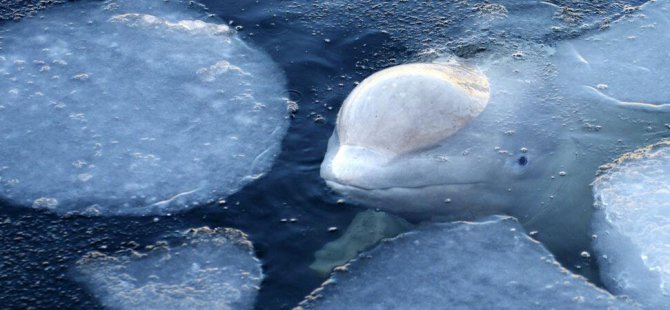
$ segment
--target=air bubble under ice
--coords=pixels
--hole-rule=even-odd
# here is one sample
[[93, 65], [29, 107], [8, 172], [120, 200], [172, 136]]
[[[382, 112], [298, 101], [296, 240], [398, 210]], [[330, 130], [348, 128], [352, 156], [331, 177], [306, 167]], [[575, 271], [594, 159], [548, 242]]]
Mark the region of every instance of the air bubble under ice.
[[342, 272], [338, 272], [304, 301], [301, 306], [310, 309], [526, 309], [626, 309], [630, 306], [561, 267], [544, 247], [527, 236], [516, 220], [506, 217], [493, 217], [482, 222], [468, 223], [434, 224], [387, 241], [371, 251], [363, 253]]
[[168, 236], [169, 241], [160, 241], [144, 250], [126, 250], [112, 254], [105, 254], [98, 252], [90, 252], [78, 262], [73, 272], [76, 279], [87, 287], [99, 300], [104, 307], [116, 309], [252, 309], [262, 277], [260, 262], [254, 256], [252, 246], [244, 233], [234, 229], [212, 229], [205, 227], [189, 230], [183, 235], [176, 238]]
[[242, 41], [232, 29], [206, 14], [203, 8], [180, 1], [106, 1], [100, 2], [78, 2], [50, 8], [33, 17], [6, 25], [0, 32], [0, 118], [0, 198], [21, 205], [50, 209], [59, 213], [74, 212], [92, 214], [138, 214], [175, 212], [196, 204], [227, 196], [267, 172], [280, 148], [280, 141], [287, 128], [284, 76], [268, 55]]

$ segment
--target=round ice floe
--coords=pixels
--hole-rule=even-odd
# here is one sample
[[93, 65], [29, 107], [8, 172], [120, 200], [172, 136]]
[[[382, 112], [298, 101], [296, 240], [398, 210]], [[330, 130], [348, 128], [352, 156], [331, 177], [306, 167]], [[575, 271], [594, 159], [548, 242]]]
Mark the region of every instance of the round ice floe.
[[360, 146], [384, 153], [397, 154], [432, 145], [451, 135], [463, 127], [483, 111], [489, 99], [489, 85], [485, 76], [472, 68], [454, 63], [425, 63], [402, 65], [383, 70], [367, 78], [351, 92], [343, 104], [338, 116], [337, 127], [340, 145]]
[[174, 212], [195, 204], [231, 194], [268, 170], [280, 147], [280, 141], [287, 128], [284, 79], [282, 73], [266, 54], [245, 44], [228, 26], [201, 20], [203, 13], [188, 7], [187, 1], [107, 1], [103, 3], [79, 2], [49, 9], [41, 16], [6, 25], [0, 31], [0, 119], [0, 198], [24, 205], [48, 208], [60, 213], [83, 212], [94, 214], [138, 214]]
[[592, 223], [597, 236], [594, 246], [598, 254], [603, 282], [612, 292], [628, 295], [640, 303], [651, 308], [665, 308], [670, 302], [670, 139], [625, 155], [618, 159], [613, 164], [603, 166], [600, 175], [595, 182], [593, 188], [597, 210]]
[[469, 223], [435, 224], [413, 232], [407, 233], [382, 244], [372, 251], [364, 253], [347, 268], [343, 268], [301, 304], [303, 308], [313, 309], [621, 309], [630, 307], [606, 292], [595, 287], [580, 277], [571, 274], [557, 263], [551, 254], [538, 243], [525, 235], [520, 225], [512, 218], [496, 217], [480, 223]]
[[111, 255], [106, 255], [99, 252], [90, 252], [77, 263], [74, 272], [76, 279], [87, 287], [100, 301], [104, 306], [115, 309], [252, 309], [262, 277], [260, 262], [254, 257], [252, 245], [247, 239], [245, 234], [235, 229], [210, 229], [205, 227], [190, 230], [176, 240], [158, 242], [141, 250], [127, 250]]

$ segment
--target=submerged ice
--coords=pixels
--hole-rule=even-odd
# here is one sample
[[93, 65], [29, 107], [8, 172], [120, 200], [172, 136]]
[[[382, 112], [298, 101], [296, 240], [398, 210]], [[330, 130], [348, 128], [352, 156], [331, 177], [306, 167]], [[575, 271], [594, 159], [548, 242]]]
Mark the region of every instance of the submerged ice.
[[597, 235], [594, 245], [600, 264], [602, 281], [612, 292], [629, 296], [649, 309], [661, 309], [670, 304], [670, 249], [667, 244], [670, 240], [670, 139], [622, 156], [613, 163], [602, 168], [602, 175], [595, 181], [593, 189], [597, 209], [593, 222], [594, 230]]
[[17, 204], [48, 208], [60, 213], [79, 212], [94, 214], [138, 214], [175, 212], [192, 205], [229, 195], [268, 170], [280, 147], [280, 141], [287, 128], [284, 81], [282, 73], [266, 54], [246, 44], [227, 26], [209, 19], [201, 8], [189, 8], [188, 1], [107, 1], [101, 2], [80, 2], [54, 7], [35, 17], [4, 25], [0, 32], [0, 151], [0, 198]]
[[383, 243], [373, 250], [365, 253], [335, 274], [301, 304], [305, 309], [460, 309], [628, 309], [629, 305], [563, 269], [546, 249], [523, 233], [523, 229], [513, 218], [495, 217], [482, 222], [468, 223], [435, 224], [407, 233]]
[[168, 236], [169, 241], [161, 241], [142, 250], [126, 250], [112, 255], [93, 251], [77, 262], [74, 272], [75, 278], [86, 286], [99, 300], [103, 306], [113, 309], [252, 309], [262, 277], [260, 262], [254, 256], [252, 246], [244, 233], [234, 229], [210, 229], [206, 227], [188, 230], [183, 236]]

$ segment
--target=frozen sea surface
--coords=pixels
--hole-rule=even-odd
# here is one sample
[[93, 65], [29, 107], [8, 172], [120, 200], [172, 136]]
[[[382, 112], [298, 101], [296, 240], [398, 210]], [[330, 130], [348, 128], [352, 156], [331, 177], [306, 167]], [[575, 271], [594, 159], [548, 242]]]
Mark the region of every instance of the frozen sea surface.
[[494, 217], [482, 222], [469, 223], [437, 224], [404, 234], [384, 242], [373, 250], [362, 254], [348, 266], [341, 268], [302, 304], [307, 309], [606, 309], [627, 309], [632, 307], [590, 284], [583, 278], [573, 275], [559, 265], [551, 254], [542, 245], [528, 237], [515, 219], [502, 217]]
[[0, 104], [0, 197], [18, 204], [48, 209], [61, 213], [76, 212], [96, 215], [170, 213], [230, 195], [268, 170], [280, 148], [280, 143], [287, 127], [285, 79], [281, 71], [265, 53], [246, 44], [231, 28], [217, 20], [202, 21], [204, 13], [181, 2], [145, 1], [107, 1], [103, 3], [83, 2], [64, 5], [45, 11], [43, 16], [24, 19], [1, 29], [0, 74], [0, 92], [4, 99]]
[[666, 140], [637, 151], [623, 155], [612, 164], [603, 166], [602, 173], [595, 182], [593, 189], [597, 209], [593, 223], [597, 239], [593, 242], [601, 268], [601, 276], [608, 289], [617, 294], [628, 295], [642, 305], [650, 309], [660, 309], [670, 304], [670, 219], [670, 140]]
[[124, 250], [109, 256], [99, 252], [90, 252], [78, 262], [74, 272], [76, 276], [107, 308], [114, 309], [252, 309], [262, 277], [260, 262], [254, 257], [252, 245], [245, 234], [236, 229], [211, 229], [204, 227], [188, 230], [182, 237], [171, 236], [148, 247]]
[[[463, 57], [470, 57], [478, 53], [494, 50], [511, 42], [518, 42], [530, 41], [538, 43], [546, 43], [578, 36], [592, 30], [604, 28], [612, 21], [632, 10], [646, 1], [597, 0], [589, 1], [557, 0], [543, 1], [526, 0], [468, 1], [420, 1], [419, 3], [407, 1], [396, 1], [380, 3], [371, 0], [349, 1], [324, 1], [318, 0], [307, 4], [295, 3], [294, 6], [302, 12], [306, 12], [310, 19], [318, 21], [323, 25], [313, 30], [316, 35], [326, 36], [330, 29], [344, 24], [353, 29], [381, 29], [380, 33], [363, 32], [357, 35], [372, 36], [388, 36], [394, 41], [400, 41], [411, 54], [421, 53], [448, 52]], [[371, 64], [362, 62], [358, 64], [365, 67]], [[398, 59], [387, 59], [387, 63], [392, 63]]]

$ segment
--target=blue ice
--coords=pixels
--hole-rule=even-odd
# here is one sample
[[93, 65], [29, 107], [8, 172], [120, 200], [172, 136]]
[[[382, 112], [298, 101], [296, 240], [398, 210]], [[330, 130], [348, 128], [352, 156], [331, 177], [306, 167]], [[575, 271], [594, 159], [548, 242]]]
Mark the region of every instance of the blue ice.
[[481, 222], [461, 222], [445, 224], [434, 224], [381, 243], [377, 248], [363, 253], [347, 266], [336, 269], [335, 274], [301, 304], [306, 309], [628, 309], [633, 307], [603, 290], [592, 285], [583, 278], [572, 274], [560, 266], [551, 254], [540, 244], [527, 236], [517, 221], [508, 217], [493, 217]]
[[225, 228], [213, 229], [204, 227], [189, 230], [175, 240], [157, 242], [143, 249], [127, 250], [111, 254], [91, 252], [78, 261], [73, 271], [76, 280], [82, 283], [105, 307], [113, 309], [252, 309], [263, 276], [260, 261], [255, 258], [252, 247], [245, 234], [238, 230]]
[[602, 167], [601, 174], [594, 183], [593, 189], [597, 210], [594, 215], [593, 226], [596, 237], [594, 244], [604, 284], [614, 293], [629, 296], [638, 303], [650, 309], [661, 309], [670, 304], [670, 249], [667, 244], [670, 240], [670, 140], [666, 140], [622, 156], [613, 163]]
[[268, 171], [280, 148], [281, 140], [287, 129], [285, 83], [282, 72], [265, 53], [245, 43], [231, 28], [208, 16], [203, 8], [184, 1], [120, 1], [78, 2], [51, 8], [35, 17], [8, 24], [0, 32], [0, 138], [0, 198], [21, 205], [45, 208], [58, 213], [113, 214], [162, 214], [174, 212], [230, 195]]

